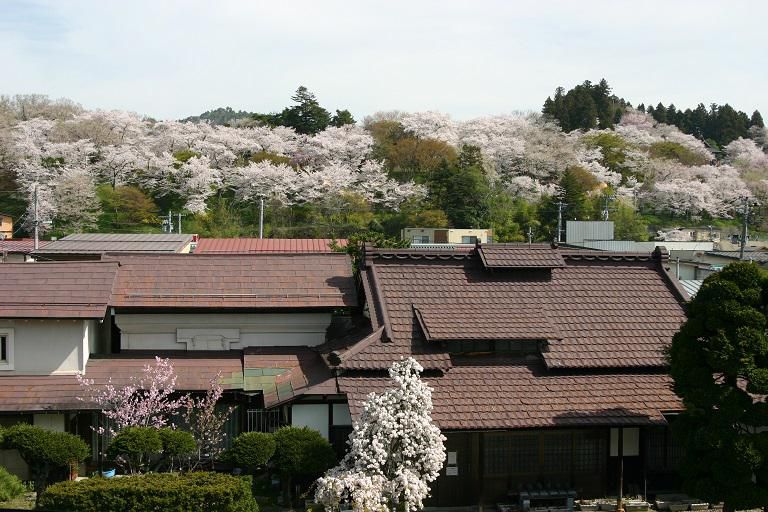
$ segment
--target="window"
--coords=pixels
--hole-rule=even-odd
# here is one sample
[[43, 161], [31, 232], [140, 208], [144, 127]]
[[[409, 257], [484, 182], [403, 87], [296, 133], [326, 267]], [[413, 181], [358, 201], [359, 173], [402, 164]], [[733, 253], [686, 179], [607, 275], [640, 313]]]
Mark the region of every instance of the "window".
[[416, 235], [412, 237], [412, 243], [430, 243], [430, 240], [428, 235]]
[[462, 244], [476, 244], [477, 242], [477, 237], [475, 236], [462, 236]]
[[0, 370], [14, 370], [13, 361], [13, 329], [0, 329]]

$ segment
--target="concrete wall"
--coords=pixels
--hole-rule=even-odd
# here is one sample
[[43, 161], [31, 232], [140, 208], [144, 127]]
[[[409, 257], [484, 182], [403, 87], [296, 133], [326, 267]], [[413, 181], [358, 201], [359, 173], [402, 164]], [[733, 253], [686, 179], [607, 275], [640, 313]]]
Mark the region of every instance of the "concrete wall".
[[251, 346], [313, 346], [323, 343], [331, 318], [330, 313], [298, 313], [292, 314], [118, 314], [114, 318], [121, 331], [121, 349], [194, 350], [221, 350], [238, 349]]
[[20, 319], [10, 320], [0, 319], [0, 329], [9, 328], [13, 330], [13, 356], [14, 370], [2, 370], [2, 375], [29, 374], [72, 374], [84, 370], [89, 356], [89, 346], [95, 342], [97, 328], [95, 320], [80, 320]]
[[0, 263], [21, 263], [34, 261], [28, 255], [16, 253], [4, 253], [0, 250]]
[[[416, 243], [428, 243], [432, 244], [437, 243], [435, 240], [435, 231], [447, 231], [447, 240], [439, 243], [462, 244], [462, 237], [469, 236], [474, 236], [482, 243], [488, 243], [492, 232], [488, 229], [457, 229], [435, 228], [404, 228], [401, 232], [401, 238], [409, 242]], [[429, 239], [424, 242], [412, 242], [415, 236], [420, 238], [425, 236]]]

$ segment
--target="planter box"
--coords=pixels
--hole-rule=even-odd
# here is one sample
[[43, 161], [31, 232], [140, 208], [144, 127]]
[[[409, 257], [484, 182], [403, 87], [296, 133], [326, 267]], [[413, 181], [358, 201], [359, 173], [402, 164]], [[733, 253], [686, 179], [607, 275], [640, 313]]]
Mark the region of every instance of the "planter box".
[[708, 510], [709, 508], [709, 503], [691, 503], [690, 506], [690, 510], [693, 511], [697, 511]]
[[689, 507], [689, 504], [685, 503], [672, 503], [669, 505], [669, 509], [673, 512], [680, 512], [687, 511]]

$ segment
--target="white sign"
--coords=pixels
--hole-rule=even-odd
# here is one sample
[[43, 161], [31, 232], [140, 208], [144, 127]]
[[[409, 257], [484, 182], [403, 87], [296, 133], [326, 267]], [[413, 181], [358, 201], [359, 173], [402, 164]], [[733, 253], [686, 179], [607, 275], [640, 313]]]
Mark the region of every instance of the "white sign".
[[451, 466], [452, 465], [456, 466], [457, 462], [457, 452], [447, 452], [447, 465]]
[[458, 476], [458, 467], [456, 466], [450, 466], [446, 467], [446, 476]]

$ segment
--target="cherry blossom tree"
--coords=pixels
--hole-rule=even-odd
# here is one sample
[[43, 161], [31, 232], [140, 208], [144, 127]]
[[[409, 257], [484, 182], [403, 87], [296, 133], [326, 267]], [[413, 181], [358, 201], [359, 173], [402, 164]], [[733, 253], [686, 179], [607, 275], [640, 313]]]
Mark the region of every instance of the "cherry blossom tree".
[[197, 445], [197, 461], [195, 466], [199, 466], [204, 460], [215, 461], [223, 451], [226, 434], [224, 427], [234, 408], [229, 406], [217, 409], [217, 405], [223, 394], [223, 388], [220, 382], [221, 375], [219, 374], [209, 381], [209, 387], [204, 396], [198, 397], [186, 396], [182, 401], [184, 410], [182, 416], [187, 427], [195, 438]]
[[393, 364], [389, 371], [394, 387], [380, 394], [372, 393], [366, 400], [361, 417], [354, 425], [349, 441], [349, 451], [340, 464], [318, 480], [315, 496], [316, 501], [333, 510], [338, 509], [341, 503], [350, 502], [355, 512], [393, 511], [402, 509], [407, 512], [423, 508], [423, 501], [429, 494], [429, 484], [437, 478], [446, 458], [444, 443], [445, 438], [431, 419], [432, 403], [432, 389], [419, 378], [423, 369], [414, 358], [410, 358]]
[[104, 386], [97, 386], [94, 381], [80, 374], [76, 377], [86, 396], [81, 399], [99, 406], [103, 415], [111, 422], [108, 429], [100, 427], [95, 430], [102, 435], [106, 431], [113, 435], [124, 428], [136, 426], [162, 428], [168, 425], [171, 417], [179, 411], [188, 401], [187, 397], [175, 398], [177, 376], [170, 361], [156, 356], [154, 365], [145, 365], [142, 376], [132, 376], [125, 385], [116, 385], [110, 377]]

